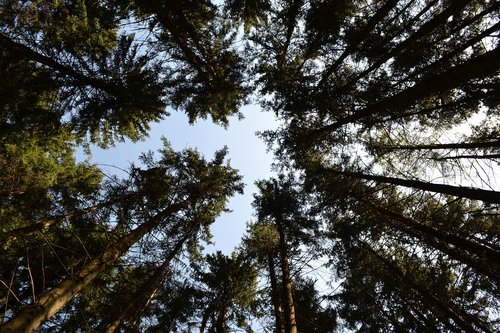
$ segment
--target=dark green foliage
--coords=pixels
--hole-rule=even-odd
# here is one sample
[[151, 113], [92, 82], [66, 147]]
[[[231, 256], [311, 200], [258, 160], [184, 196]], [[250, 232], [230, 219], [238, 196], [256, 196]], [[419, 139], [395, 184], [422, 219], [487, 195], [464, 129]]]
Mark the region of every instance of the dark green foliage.
[[[1, 1], [0, 7], [0, 277], [1, 333], [24, 331], [59, 332], [209, 332], [252, 331], [259, 324], [276, 333], [317, 332], [499, 332], [500, 243], [498, 182], [500, 81], [499, 2], [482, 0], [398, 0], [376, 1], [326, 0], [229, 0], [222, 2], [203, 0], [101, 0]], [[110, 148], [116, 141], [145, 139], [151, 124], [168, 116], [167, 106], [186, 112], [191, 123], [203, 117], [226, 127], [250, 96], [281, 121], [280, 129], [260, 134], [277, 154], [275, 166], [284, 176], [258, 181], [253, 203], [258, 221], [252, 222], [237, 254], [203, 254], [203, 243], [211, 240], [210, 226], [226, 208], [227, 198], [242, 191], [241, 176], [225, 162], [227, 149], [219, 150], [210, 162], [194, 149], [175, 152], [166, 141], [158, 155], [146, 153], [121, 176], [105, 175], [97, 166], [75, 159], [75, 150], [95, 144]]]

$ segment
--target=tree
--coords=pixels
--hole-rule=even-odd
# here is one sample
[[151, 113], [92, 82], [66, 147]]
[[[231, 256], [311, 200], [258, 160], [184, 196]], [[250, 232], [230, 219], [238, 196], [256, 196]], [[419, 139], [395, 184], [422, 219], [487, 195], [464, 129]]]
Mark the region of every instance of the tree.
[[257, 270], [243, 255], [234, 253], [230, 256], [225, 256], [219, 251], [211, 255], [206, 255], [206, 268], [200, 267], [195, 267], [195, 282], [201, 282], [205, 288], [201, 293], [204, 299], [204, 304], [203, 309], [200, 313], [201, 322], [200, 325], [200, 332], [213, 332], [220, 333], [229, 332], [231, 322], [237, 326], [251, 332], [250, 324], [246, 319], [255, 307], [255, 302], [257, 278]]
[[[213, 161], [208, 162], [201, 158], [197, 152], [190, 150], [183, 153], [176, 153], [167, 146], [162, 152], [162, 158], [159, 162], [155, 162], [148, 158], [144, 160], [149, 168], [144, 170], [138, 169], [133, 170], [138, 176], [135, 180], [145, 204], [152, 206], [144, 216], [139, 210], [137, 217], [139, 223], [137, 227], [119, 238], [113, 244], [108, 246], [95, 257], [89, 260], [79, 271], [67, 276], [59, 283], [39, 296], [37, 302], [22, 309], [1, 328], [1, 332], [28, 331], [34, 331], [45, 321], [56, 313], [100, 274], [106, 271], [114, 262], [120, 258], [137, 242], [155, 229], [175, 219], [176, 214], [191, 215], [198, 228], [202, 228], [213, 221], [215, 216], [225, 209], [225, 203], [228, 197], [236, 191], [241, 191], [239, 177], [233, 169], [223, 164], [225, 152], [221, 151], [217, 153]], [[167, 185], [159, 191], [158, 184]]]
[[[28, 331], [61, 332], [103, 331], [160, 332], [253, 330], [250, 320], [268, 312], [267, 322], [276, 333], [342, 331], [377, 332], [498, 332], [497, 314], [500, 271], [499, 193], [495, 182], [498, 166], [500, 90], [499, 1], [476, 0], [397, 0], [375, 1], [329, 0], [228, 0], [222, 3], [206, 0], [118, 0], [8, 1], [0, 3], [0, 120], [0, 279], [3, 314], [0, 332]], [[217, 152], [213, 161], [207, 161], [191, 148], [177, 154], [167, 143], [158, 160], [149, 152], [123, 176], [107, 175], [89, 162], [77, 162], [74, 150], [96, 144], [109, 149], [116, 141], [145, 139], [151, 123], [168, 116], [167, 106], [185, 111], [191, 123], [202, 117], [224, 126], [251, 97], [282, 122], [279, 130], [261, 133], [276, 155], [275, 167], [282, 175], [258, 182], [253, 202], [257, 217], [236, 255], [203, 254], [202, 243], [210, 240], [210, 225], [225, 208], [228, 197], [242, 190], [241, 178], [225, 161], [226, 150]], [[256, 281], [264, 281], [262, 290], [256, 290]]]

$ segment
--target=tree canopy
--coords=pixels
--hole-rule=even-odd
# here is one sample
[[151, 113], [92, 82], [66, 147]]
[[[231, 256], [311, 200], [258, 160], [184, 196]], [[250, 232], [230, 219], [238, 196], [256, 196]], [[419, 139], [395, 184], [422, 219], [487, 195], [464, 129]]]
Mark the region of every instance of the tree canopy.
[[[29, 332], [244, 332], [500, 332], [500, 179], [500, 2], [491, 0], [158, 0], [45, 0], [27, 1], [0, 0], [0, 309], [0, 333]], [[276, 177], [257, 181], [253, 204], [255, 213], [239, 246], [230, 254], [204, 252], [203, 245], [211, 240], [210, 226], [227, 208], [228, 198], [243, 191], [242, 175], [230, 165], [227, 148], [221, 147], [210, 161], [194, 148], [174, 151], [166, 138], [159, 152], [145, 152], [123, 174], [111, 175], [88, 161], [78, 162], [75, 150], [96, 145], [109, 150], [120, 141], [146, 139], [152, 122], [169, 121], [169, 108], [185, 112], [190, 123], [206, 118], [223, 127], [249, 103], [258, 104], [264, 111], [274, 113], [280, 128], [258, 133], [274, 153]]]

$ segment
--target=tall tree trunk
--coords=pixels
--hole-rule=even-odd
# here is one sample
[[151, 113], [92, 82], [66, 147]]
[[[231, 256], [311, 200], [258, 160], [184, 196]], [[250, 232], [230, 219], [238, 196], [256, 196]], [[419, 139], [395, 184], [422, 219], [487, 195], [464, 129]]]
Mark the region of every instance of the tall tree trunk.
[[464, 149], [487, 148], [500, 147], [500, 140], [487, 140], [489, 141], [473, 142], [459, 142], [443, 144], [428, 144], [406, 145], [371, 145], [370, 148], [380, 149], [385, 151], [404, 150], [426, 150], [449, 149]]
[[288, 250], [286, 242], [286, 238], [283, 221], [281, 216], [276, 216], [276, 223], [279, 235], [279, 248], [281, 264], [282, 276], [282, 286], [284, 303], [285, 307], [284, 316], [284, 320], [286, 331], [286, 333], [297, 333], [297, 326], [295, 312], [295, 306], [293, 294], [293, 286], [290, 273], [288, 254]]
[[382, 19], [386, 17], [391, 10], [398, 4], [398, 0], [388, 0], [369, 20], [360, 33], [356, 34], [352, 41], [349, 44], [342, 53], [335, 61], [334, 63], [329, 66], [322, 75], [320, 80], [316, 88], [316, 91], [324, 85], [327, 80], [338, 68], [344, 60], [356, 50], [363, 39], [364, 38], [369, 35], [369, 34]]
[[476, 155], [459, 155], [451, 156], [433, 157], [432, 159], [437, 161], [446, 160], [466, 159], [498, 159], [500, 158], [500, 154], [488, 154], [480, 155], [474, 154]]
[[283, 305], [278, 288], [274, 259], [272, 255], [268, 253], [268, 265], [270, 278], [271, 288], [271, 299], [273, 304], [275, 317], [275, 333], [286, 333], [284, 324], [283, 315]]
[[178, 211], [189, 206], [190, 200], [186, 200], [171, 206], [144, 223], [123, 237], [118, 241], [103, 251], [101, 255], [89, 261], [78, 273], [68, 277], [55, 287], [41, 295], [36, 304], [30, 305], [24, 308], [20, 311], [0, 328], [0, 333], [35, 332], [41, 325], [55, 314], [70, 301], [77, 294], [89, 284], [101, 273], [107, 269], [114, 261], [118, 259], [134, 244], [154, 228], [158, 226], [162, 221]]
[[[398, 266], [383, 256], [373, 249], [367, 244], [361, 241], [360, 241], [362, 248], [369, 252], [385, 266], [388, 268], [390, 273], [395, 274], [401, 278], [403, 282], [420, 295], [423, 302], [431, 306], [434, 306], [444, 313], [448, 317], [452, 319], [462, 330], [468, 333], [477, 333], [476, 329], [458, 313], [447, 304], [443, 302], [433, 294], [428, 291], [420, 285], [416, 283], [413, 279], [403, 272], [402, 272]], [[407, 295], [403, 295], [405, 298]], [[448, 323], [443, 322], [444, 324]]]
[[493, 203], [500, 203], [500, 192], [467, 187], [446, 185], [444, 184], [436, 184], [427, 182], [390, 177], [365, 174], [358, 172], [341, 171], [330, 169], [324, 169], [320, 170], [325, 174], [331, 173], [351, 177], [396, 185], [414, 188], [431, 192], [453, 195], [453, 196]]
[[[134, 294], [131, 300], [128, 304], [116, 317], [107, 328], [104, 332], [107, 333], [113, 333], [118, 332], [121, 325], [126, 318], [128, 322], [127, 327], [131, 329], [138, 325], [140, 316], [144, 309], [148, 306], [150, 302], [155, 296], [162, 283], [165, 281], [171, 261], [180, 251], [185, 243], [193, 233], [192, 230], [179, 240], [165, 258], [161, 266], [156, 269], [154, 274], [141, 286], [138, 292]], [[196, 228], [192, 228], [193, 232]]]
[[[387, 221], [389, 225], [396, 229], [415, 237], [424, 243], [446, 254], [451, 258], [463, 263], [474, 269], [479, 273], [489, 277], [494, 281], [500, 281], [500, 252], [488, 243], [478, 243], [477, 241], [468, 239], [458, 235], [447, 232], [409, 218], [400, 213], [381, 206], [363, 198], [360, 196], [356, 196], [357, 200], [366, 205], [375, 209], [378, 213], [388, 217]], [[396, 221], [392, 220], [393, 217]]]
[[218, 315], [217, 313], [217, 318], [215, 324], [215, 332], [218, 333], [225, 333], [226, 331], [226, 322], [227, 318], [228, 308], [227, 304], [224, 302], [221, 306], [221, 310], [220, 308]]
[[500, 48], [496, 48], [467, 61], [435, 76], [424, 79], [413, 86], [401, 92], [369, 106], [350, 115], [344, 117], [329, 125], [319, 128], [312, 133], [314, 140], [319, 140], [323, 137], [347, 124], [354, 123], [364, 118], [372, 116], [382, 112], [387, 113], [398, 110], [432, 94], [438, 93], [452, 89], [469, 80], [491, 75], [497, 72], [500, 67], [500, 62], [496, 59], [500, 59]]

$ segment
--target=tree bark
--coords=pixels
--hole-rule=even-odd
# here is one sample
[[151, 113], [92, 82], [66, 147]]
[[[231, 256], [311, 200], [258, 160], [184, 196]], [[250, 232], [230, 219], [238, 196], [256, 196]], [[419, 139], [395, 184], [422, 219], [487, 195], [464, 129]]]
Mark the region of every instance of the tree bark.
[[194, 232], [190, 231], [176, 243], [173, 249], [168, 254], [161, 265], [156, 269], [154, 273], [141, 287], [128, 304], [116, 317], [107, 328], [104, 332], [107, 333], [117, 333], [124, 320], [127, 319], [128, 323], [127, 327], [131, 329], [137, 326], [141, 314], [155, 296], [161, 285], [166, 279], [170, 263], [179, 252], [184, 244]]
[[500, 154], [487, 154], [483, 155], [464, 155], [446, 156], [434, 158], [433, 159], [437, 161], [446, 160], [466, 159], [496, 159], [500, 158]]
[[167, 208], [126, 235], [122, 237], [119, 241], [103, 251], [101, 255], [89, 261], [83, 269], [78, 273], [68, 277], [55, 287], [41, 295], [36, 304], [30, 305], [24, 308], [20, 311], [0, 328], [0, 333], [35, 332], [41, 325], [55, 314], [63, 307], [77, 294], [89, 284], [101, 273], [107, 269], [114, 261], [118, 259], [134, 244], [146, 234], [159, 225], [162, 221], [178, 211], [188, 206], [190, 202], [188, 199]]
[[432, 94], [450, 90], [469, 80], [491, 75], [497, 72], [500, 67], [500, 48], [496, 48], [492, 50], [474, 58], [434, 76], [424, 79], [413, 86], [397, 94], [382, 100], [363, 109], [356, 111], [352, 114], [344, 117], [331, 124], [315, 130], [316, 136], [319, 138], [338, 129], [347, 124], [354, 123], [362, 119], [376, 114], [382, 112], [389, 112], [409, 106], [419, 99], [424, 98]]
[[[415, 291], [420, 295], [423, 302], [436, 307], [439, 309], [450, 318], [464, 331], [468, 333], [477, 333], [473, 326], [463, 318], [453, 309], [438, 298], [433, 294], [429, 292], [404, 273], [392, 262], [375, 251], [368, 245], [361, 241], [363, 249], [369, 251], [374, 256], [385, 266], [389, 269], [391, 273], [394, 273], [400, 277], [403, 281], [407, 283], [409, 287]], [[446, 324], [448, 323], [444, 322], [442, 323]]]
[[288, 255], [288, 250], [286, 242], [285, 230], [283, 223], [284, 222], [281, 216], [276, 216], [276, 223], [279, 235], [279, 248], [281, 264], [282, 276], [282, 286], [283, 298], [285, 307], [284, 320], [285, 325], [286, 333], [297, 333], [297, 326], [295, 312], [295, 306], [293, 294], [293, 285], [291, 280]]
[[403, 150], [427, 150], [450, 149], [466, 149], [487, 148], [500, 147], [500, 140], [496, 140], [492, 141], [472, 142], [462, 142], [442, 144], [432, 144], [410, 145], [373, 145], [369, 148], [381, 149], [386, 151]]
[[[423, 242], [446, 254], [450, 257], [467, 265], [480, 273], [490, 277], [494, 281], [500, 281], [500, 253], [494, 249], [454, 234], [449, 233], [411, 219], [399, 213], [380, 206], [361, 198], [357, 198], [362, 202], [388, 217], [388, 223], [395, 228], [401, 231], [409, 234], [417, 238]], [[398, 223], [389, 218], [393, 217], [404, 224]], [[473, 258], [467, 255], [467, 252], [477, 257]]]
[[458, 197], [484, 201], [485, 202], [496, 203], [500, 203], [500, 192], [475, 188], [432, 183], [420, 181], [374, 175], [363, 174], [359, 172], [341, 171], [330, 169], [323, 169], [322, 171], [326, 174], [331, 173], [351, 177], [396, 185], [418, 189], [426, 191], [451, 195]]
[[271, 299], [273, 304], [275, 317], [275, 333], [286, 333], [283, 318], [283, 305], [279, 293], [276, 275], [274, 260], [273, 256], [270, 254], [268, 254], [268, 265], [270, 278], [271, 290]]

